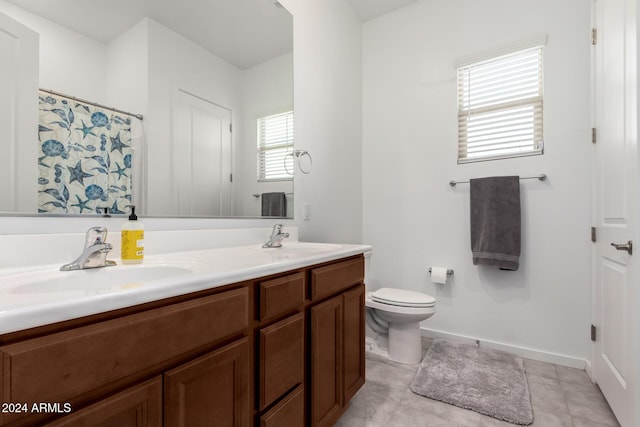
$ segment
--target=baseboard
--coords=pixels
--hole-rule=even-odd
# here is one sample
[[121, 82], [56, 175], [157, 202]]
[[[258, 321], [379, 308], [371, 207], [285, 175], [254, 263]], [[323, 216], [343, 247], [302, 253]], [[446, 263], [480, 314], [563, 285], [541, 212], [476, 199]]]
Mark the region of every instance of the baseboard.
[[584, 370], [590, 375], [591, 365], [588, 360], [565, 355], [548, 352], [525, 347], [519, 346], [478, 338], [425, 328], [421, 328], [421, 333], [423, 337], [434, 338], [441, 338], [466, 342], [474, 344], [479, 342], [480, 347], [492, 348], [505, 351], [529, 359], [541, 361]]
[[585, 360], [585, 370], [587, 374], [593, 383], [596, 383], [594, 376], [593, 378], [593, 373], [592, 368], [591, 361], [587, 360]]

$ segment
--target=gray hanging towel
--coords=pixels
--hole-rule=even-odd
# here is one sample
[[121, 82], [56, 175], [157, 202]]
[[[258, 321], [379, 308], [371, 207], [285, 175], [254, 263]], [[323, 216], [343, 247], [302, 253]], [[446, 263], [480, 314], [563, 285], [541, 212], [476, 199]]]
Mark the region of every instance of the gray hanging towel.
[[519, 176], [505, 176], [503, 177], [489, 177], [470, 180], [470, 223], [471, 247], [473, 258], [473, 264], [495, 265], [504, 270], [518, 270], [521, 250], [521, 214]]
[[284, 192], [273, 192], [269, 193], [261, 193], [261, 216], [283, 217], [287, 216], [286, 215], [286, 198]]

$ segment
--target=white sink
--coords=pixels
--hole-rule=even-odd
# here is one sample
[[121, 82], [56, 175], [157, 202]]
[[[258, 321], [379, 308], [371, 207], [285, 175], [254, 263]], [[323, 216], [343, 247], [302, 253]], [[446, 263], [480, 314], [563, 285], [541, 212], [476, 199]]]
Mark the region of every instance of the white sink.
[[141, 265], [119, 265], [95, 269], [71, 271], [58, 271], [63, 262], [55, 264], [0, 268], [0, 334], [16, 331], [146, 303], [235, 283], [243, 282], [362, 253], [371, 248], [366, 245], [355, 245], [301, 242], [285, 239], [281, 249], [261, 249], [260, 237], [250, 245], [209, 248], [149, 255]]
[[301, 242], [294, 242], [288, 243], [285, 238], [282, 243], [282, 246], [278, 248], [259, 248], [263, 251], [275, 254], [280, 253], [284, 253], [293, 255], [297, 254], [302, 255], [311, 255], [320, 254], [337, 250], [341, 248], [342, 246], [338, 244], [319, 243]]
[[297, 242], [289, 245], [283, 244], [282, 250], [289, 252], [295, 252], [307, 254], [316, 254], [323, 253], [336, 250], [341, 248], [341, 245], [336, 244], [320, 243], [313, 243]]
[[190, 261], [156, 260], [134, 265], [126, 265], [71, 271], [59, 271], [55, 269], [47, 269], [16, 275], [12, 280], [13, 284], [7, 293], [18, 295], [54, 293], [80, 293], [84, 295], [107, 293], [116, 290], [133, 289], [162, 280], [193, 274], [206, 270], [207, 265], [203, 263]]

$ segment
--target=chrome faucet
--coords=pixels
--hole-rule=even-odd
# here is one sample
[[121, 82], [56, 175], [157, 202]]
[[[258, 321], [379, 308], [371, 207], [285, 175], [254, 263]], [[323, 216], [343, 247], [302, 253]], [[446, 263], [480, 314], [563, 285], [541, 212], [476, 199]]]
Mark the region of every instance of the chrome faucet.
[[106, 242], [107, 229], [103, 227], [92, 227], [86, 232], [85, 241], [85, 247], [81, 255], [71, 263], [63, 265], [59, 270], [66, 271], [86, 269], [113, 266], [117, 264], [113, 261], [105, 259], [108, 253], [112, 248], [112, 244]]
[[276, 224], [273, 228], [272, 233], [269, 239], [270, 240], [261, 247], [266, 248], [277, 248], [282, 247], [282, 240], [289, 237], [289, 233], [282, 233], [282, 229], [283, 225], [281, 224]]

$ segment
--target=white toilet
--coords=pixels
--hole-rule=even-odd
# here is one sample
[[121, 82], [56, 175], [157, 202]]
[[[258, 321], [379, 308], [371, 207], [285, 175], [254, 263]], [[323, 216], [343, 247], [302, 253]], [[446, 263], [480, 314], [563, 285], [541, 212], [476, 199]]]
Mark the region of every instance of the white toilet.
[[[435, 312], [435, 298], [425, 293], [392, 288], [381, 288], [373, 292], [367, 292], [365, 303], [367, 310], [367, 320], [374, 329], [388, 328], [388, 359], [405, 364], [418, 364], [422, 359], [422, 352], [420, 322], [432, 316]], [[365, 254], [365, 265], [369, 261], [370, 254]], [[368, 267], [365, 266], [365, 287]]]

